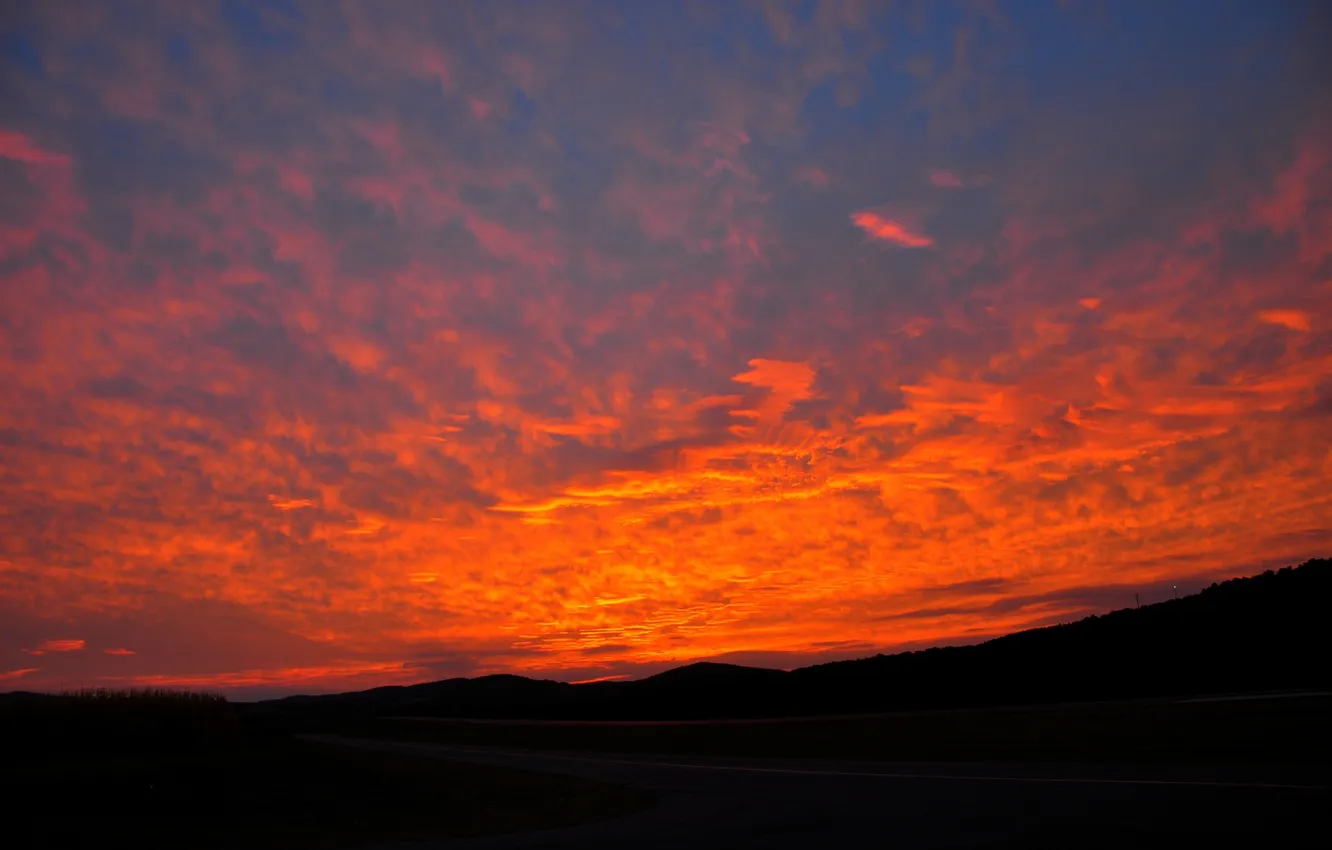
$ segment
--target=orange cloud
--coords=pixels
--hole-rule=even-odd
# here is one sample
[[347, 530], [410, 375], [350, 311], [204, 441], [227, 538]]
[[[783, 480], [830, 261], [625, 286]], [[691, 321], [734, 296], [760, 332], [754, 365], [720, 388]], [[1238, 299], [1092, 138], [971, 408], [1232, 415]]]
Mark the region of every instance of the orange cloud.
[[568, 436], [592, 436], [610, 433], [622, 426], [620, 420], [612, 416], [597, 416], [593, 415], [571, 422], [553, 422], [541, 423], [536, 426], [539, 430], [549, 434]]
[[308, 499], [281, 499], [271, 494], [268, 498], [273, 507], [279, 510], [286, 511], [315, 506], [315, 501]]
[[752, 370], [732, 377], [734, 381], [745, 383], [771, 390], [771, 397], [782, 402], [780, 410], [784, 410], [792, 401], [808, 397], [809, 390], [815, 378], [815, 372], [807, 363], [782, 361], [765, 359], [751, 359], [748, 364]]
[[103, 654], [114, 656], [132, 656], [136, 654], [135, 651], [125, 648], [111, 648], [103, 650]]
[[41, 642], [36, 649], [24, 651], [37, 656], [48, 653], [64, 653], [84, 650], [85, 646], [85, 641], [81, 639], [58, 639], [56, 640], [46, 640]]
[[1258, 315], [1263, 322], [1284, 327], [1291, 330], [1306, 333], [1311, 332], [1312, 325], [1309, 313], [1299, 310], [1285, 309], [1283, 310], [1269, 310], [1263, 311]]
[[375, 681], [399, 681], [416, 676], [415, 672], [400, 662], [375, 662], [363, 663], [348, 662], [324, 666], [256, 669], [213, 674], [158, 674], [127, 677], [107, 677], [107, 681], [134, 687], [162, 687], [208, 689], [227, 689], [275, 686], [286, 688], [318, 688], [333, 685], [341, 686], [368, 677]]
[[862, 211], [851, 214], [851, 221], [873, 239], [890, 242], [904, 247], [915, 248], [927, 247], [933, 245], [933, 240], [926, 236], [911, 232], [898, 222], [883, 217], [871, 211]]

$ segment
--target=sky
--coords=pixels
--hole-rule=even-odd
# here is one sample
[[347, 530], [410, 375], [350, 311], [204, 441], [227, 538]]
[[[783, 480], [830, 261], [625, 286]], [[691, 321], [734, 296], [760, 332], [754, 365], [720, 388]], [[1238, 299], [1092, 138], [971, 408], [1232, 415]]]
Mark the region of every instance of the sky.
[[0, 689], [159, 685], [213, 689], [246, 698], [507, 672], [572, 681], [639, 676], [703, 658], [780, 667], [984, 638], [1132, 605], [1332, 552], [1332, 64], [1332, 14], [1322, 2], [483, 2], [59, 2], [6, 3], [0, 18]]

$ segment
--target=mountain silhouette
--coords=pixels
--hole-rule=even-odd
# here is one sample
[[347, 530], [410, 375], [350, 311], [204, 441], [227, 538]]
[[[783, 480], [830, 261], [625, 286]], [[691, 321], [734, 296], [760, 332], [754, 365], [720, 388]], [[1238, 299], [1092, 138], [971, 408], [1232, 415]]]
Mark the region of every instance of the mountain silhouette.
[[1324, 621], [1332, 588], [1332, 560], [1316, 559], [1295, 567], [1215, 584], [1192, 596], [1086, 618], [1073, 623], [1023, 631], [975, 645], [939, 648], [830, 663], [785, 671], [710, 662], [693, 663], [640, 680], [571, 684], [506, 675], [465, 678], [331, 695], [290, 697], [253, 704], [248, 710], [258, 716], [324, 717], [427, 716], [488, 719], [596, 720], [669, 720], [782, 717], [1310, 689], [1332, 687], [1332, 667], [1325, 648]]

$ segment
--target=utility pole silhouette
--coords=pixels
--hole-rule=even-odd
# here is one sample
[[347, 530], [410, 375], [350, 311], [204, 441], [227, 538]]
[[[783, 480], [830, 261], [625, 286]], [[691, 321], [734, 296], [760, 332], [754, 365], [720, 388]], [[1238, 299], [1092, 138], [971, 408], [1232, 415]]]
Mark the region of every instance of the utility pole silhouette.
[[1140, 601], [1139, 594], [1135, 592], [1135, 606], [1136, 608], [1140, 608]]

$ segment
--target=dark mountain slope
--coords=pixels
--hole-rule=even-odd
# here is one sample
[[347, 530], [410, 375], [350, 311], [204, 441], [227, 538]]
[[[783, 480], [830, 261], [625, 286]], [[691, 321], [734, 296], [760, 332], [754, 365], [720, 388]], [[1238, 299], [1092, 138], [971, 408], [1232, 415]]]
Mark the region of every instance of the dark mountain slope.
[[458, 679], [345, 694], [290, 698], [254, 704], [252, 713], [315, 716], [366, 716], [419, 715], [486, 718], [576, 719], [698, 719], [728, 717], [768, 717], [1226, 693], [1332, 687], [1332, 664], [1327, 654], [1326, 613], [1332, 600], [1332, 561], [1322, 559], [1278, 571], [1216, 584], [1193, 596], [1089, 618], [1070, 624], [1021, 632], [973, 646], [932, 649], [821, 665], [787, 672], [704, 662], [681, 667], [640, 681], [569, 684], [511, 676]]
[[1318, 559], [1296, 567], [1216, 584], [1195, 595], [1134, 609], [1125, 609], [1067, 624], [1017, 633], [974, 646], [936, 649], [815, 666], [793, 672], [793, 693], [818, 693], [810, 708], [834, 711], [951, 707], [1246, 692], [1329, 687], [1332, 677], [1325, 647], [1327, 642], [1326, 610], [1332, 599], [1332, 561]]

